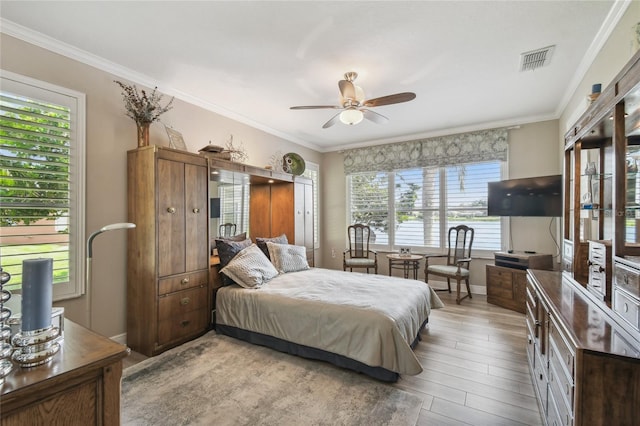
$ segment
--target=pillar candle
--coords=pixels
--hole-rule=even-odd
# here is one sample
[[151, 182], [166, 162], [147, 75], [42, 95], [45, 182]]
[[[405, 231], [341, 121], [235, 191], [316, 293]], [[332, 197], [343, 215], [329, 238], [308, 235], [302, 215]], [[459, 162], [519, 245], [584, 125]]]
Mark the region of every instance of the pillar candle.
[[47, 328], [51, 326], [53, 267], [53, 259], [49, 258], [40, 258], [38, 259], [23, 260], [22, 292], [22, 314], [21, 327], [22, 331], [30, 331]]

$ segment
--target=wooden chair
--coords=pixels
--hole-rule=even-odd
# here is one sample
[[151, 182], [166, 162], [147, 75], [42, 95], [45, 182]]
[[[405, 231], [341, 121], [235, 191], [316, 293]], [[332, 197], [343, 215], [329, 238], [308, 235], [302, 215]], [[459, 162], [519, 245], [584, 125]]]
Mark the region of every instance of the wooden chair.
[[[471, 250], [474, 234], [474, 229], [464, 225], [449, 228], [448, 235], [448, 247], [447, 254], [437, 255], [425, 255], [425, 282], [428, 282], [428, 276], [431, 275], [445, 277], [447, 280], [448, 289], [433, 289], [437, 291], [444, 291], [448, 290], [451, 294], [451, 279], [455, 279], [457, 284], [457, 289], [456, 301], [458, 305], [466, 297], [472, 298], [469, 281], [469, 265], [471, 260]], [[446, 257], [447, 261], [446, 264], [433, 264], [429, 265], [429, 258]], [[461, 280], [465, 281], [467, 289], [467, 295], [461, 298], [460, 294]]]
[[369, 226], [361, 224], [355, 224], [348, 227], [349, 248], [343, 252], [343, 270], [346, 271], [348, 267], [352, 273], [354, 268], [366, 268], [366, 272], [369, 273], [369, 269], [373, 268], [376, 275], [378, 270], [377, 257], [377, 252], [369, 249], [370, 235], [371, 231]]
[[236, 224], [230, 223], [224, 223], [219, 226], [219, 236], [221, 237], [228, 238], [233, 236], [236, 235]]

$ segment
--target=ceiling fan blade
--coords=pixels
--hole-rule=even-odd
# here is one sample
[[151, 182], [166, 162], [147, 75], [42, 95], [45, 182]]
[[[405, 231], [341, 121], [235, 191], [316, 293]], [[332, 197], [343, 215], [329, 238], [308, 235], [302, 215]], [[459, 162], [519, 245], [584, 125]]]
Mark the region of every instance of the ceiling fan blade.
[[363, 112], [364, 118], [365, 118], [378, 124], [383, 124], [387, 123], [389, 119], [386, 117], [376, 112], [366, 109], [359, 109]]
[[339, 109], [343, 108], [341, 106], [333, 105], [316, 105], [314, 106], [294, 106], [289, 108], [292, 110], [313, 109]]
[[343, 99], [350, 99], [355, 100], [356, 98], [356, 92], [354, 86], [352, 82], [347, 80], [340, 80], [339, 83], [339, 87], [341, 95]]
[[331, 119], [325, 123], [322, 127], [324, 129], [328, 128], [332, 126], [338, 121], [340, 114], [341, 113], [336, 113]]
[[403, 92], [401, 93], [394, 94], [367, 100], [363, 104], [363, 106], [370, 107], [374, 107], [393, 104], [406, 102], [412, 100], [416, 98], [416, 94], [411, 92]]

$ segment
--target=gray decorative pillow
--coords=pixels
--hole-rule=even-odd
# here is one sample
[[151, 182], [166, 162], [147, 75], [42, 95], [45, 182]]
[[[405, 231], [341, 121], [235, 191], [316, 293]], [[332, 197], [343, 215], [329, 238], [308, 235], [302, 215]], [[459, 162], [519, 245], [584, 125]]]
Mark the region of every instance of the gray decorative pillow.
[[288, 240], [286, 234], [283, 234], [277, 237], [268, 238], [256, 237], [256, 244], [270, 260], [270, 254], [267, 246], [267, 242], [271, 242], [281, 244], [288, 244]]
[[278, 272], [270, 261], [264, 255], [260, 249], [254, 244], [253, 244], [238, 253], [221, 272], [231, 278], [239, 285], [245, 288], [255, 288], [259, 287], [278, 275]]
[[[233, 241], [225, 239], [216, 239], [216, 245], [218, 252], [220, 260], [220, 268], [223, 268], [228, 265], [231, 260], [243, 249], [248, 247], [252, 244], [250, 239], [246, 239], [242, 241]], [[228, 285], [233, 284], [233, 281], [226, 276], [223, 276], [223, 284]]]
[[306, 248], [302, 246], [283, 244], [279, 244], [271, 242], [267, 242], [268, 249], [270, 254], [270, 258], [276, 269], [280, 273], [294, 272], [309, 269], [306, 253]]
[[229, 237], [216, 237], [213, 241], [212, 248], [211, 246], [212, 253], [214, 248], [217, 248], [217, 242], [218, 240], [225, 241], [233, 241], [237, 242], [239, 241], [243, 241], [247, 239], [246, 232], [245, 232]]

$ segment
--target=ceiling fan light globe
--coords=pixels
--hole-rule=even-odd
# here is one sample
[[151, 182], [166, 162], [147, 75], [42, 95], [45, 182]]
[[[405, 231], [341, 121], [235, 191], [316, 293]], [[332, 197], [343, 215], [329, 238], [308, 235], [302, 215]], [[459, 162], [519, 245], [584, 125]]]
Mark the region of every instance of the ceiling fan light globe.
[[346, 109], [340, 113], [340, 121], [345, 124], [350, 125], [354, 125], [360, 123], [363, 119], [363, 113], [359, 110], [354, 108], [352, 109]]

